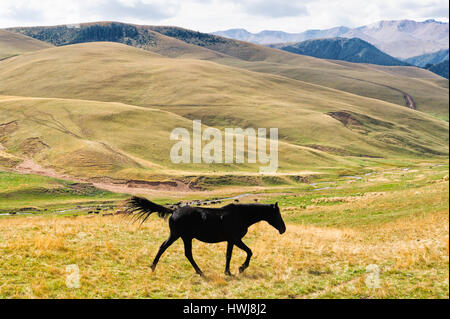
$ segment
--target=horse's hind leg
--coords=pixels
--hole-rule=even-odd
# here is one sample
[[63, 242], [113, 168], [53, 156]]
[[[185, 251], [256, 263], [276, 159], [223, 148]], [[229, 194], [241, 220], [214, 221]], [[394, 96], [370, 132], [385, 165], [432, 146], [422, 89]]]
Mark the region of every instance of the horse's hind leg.
[[203, 273], [202, 272], [194, 260], [192, 254], [192, 239], [190, 238], [182, 238], [184, 243], [185, 253], [186, 258], [188, 259], [194, 268], [197, 274], [198, 274], [203, 277]]
[[175, 235], [174, 236], [172, 232], [171, 233], [167, 239], [167, 240], [163, 242], [163, 243], [160, 247], [158, 252], [153, 261], [151, 267], [152, 271], [154, 271], [159, 260], [161, 256], [168, 247], [180, 237], [180, 236]]
[[232, 242], [228, 242], [227, 246], [226, 259], [225, 274], [229, 276], [231, 276], [230, 267], [230, 263], [232, 255], [232, 252], [234, 244]]
[[248, 268], [252, 253], [251, 249], [242, 242], [242, 240], [239, 241], [234, 244], [243, 250], [247, 253], [247, 257], [245, 261], [239, 268], [239, 272], [241, 273], [247, 268]]

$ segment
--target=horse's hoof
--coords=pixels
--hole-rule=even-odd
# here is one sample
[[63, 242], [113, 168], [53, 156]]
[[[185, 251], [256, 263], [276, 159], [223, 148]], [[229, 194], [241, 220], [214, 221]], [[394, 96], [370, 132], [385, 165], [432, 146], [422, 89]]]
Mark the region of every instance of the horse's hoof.
[[229, 271], [225, 271], [225, 275], [230, 276], [232, 276], [231, 272], [228, 270]]
[[243, 271], [247, 268], [246, 267], [240, 266], [239, 269], [239, 273], [245, 272]]
[[150, 267], [153, 273], [155, 271], [156, 267], [156, 265], [151, 265]]
[[199, 276], [204, 277], [204, 275], [202, 271], [196, 271], [196, 272]]

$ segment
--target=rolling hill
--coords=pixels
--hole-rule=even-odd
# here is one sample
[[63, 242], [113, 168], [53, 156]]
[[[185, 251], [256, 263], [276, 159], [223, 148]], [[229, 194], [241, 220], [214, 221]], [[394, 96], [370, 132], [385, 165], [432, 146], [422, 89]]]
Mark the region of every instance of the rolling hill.
[[151, 29], [190, 44], [195, 44], [204, 48], [224, 54], [232, 58], [215, 59], [214, 62], [258, 72], [274, 74], [306, 82], [328, 87], [363, 96], [382, 100], [400, 105], [405, 105], [405, 93], [412, 96], [418, 109], [422, 111], [448, 120], [449, 109], [448, 104], [448, 81], [430, 72], [412, 66], [381, 66], [365, 64], [358, 64], [341, 61], [336, 61], [313, 58], [241, 41], [227, 39], [212, 35], [207, 35], [177, 27], [152, 27]]
[[7, 29], [13, 32], [25, 35], [56, 46], [60, 46], [80, 43], [104, 41], [116, 42], [144, 49], [165, 55], [171, 57], [193, 57], [201, 59], [210, 59], [223, 57], [216, 52], [203, 49], [163, 35], [157, 32], [152, 31], [149, 27], [115, 22], [97, 22], [95, 23], [84, 23], [79, 25], [79, 27], [71, 27], [64, 25], [49, 27], [29, 27], [13, 28]]
[[225, 65], [262, 73], [268, 73], [344, 91], [405, 106], [405, 93], [413, 97], [417, 109], [448, 120], [448, 82], [431, 72], [413, 67], [382, 67], [319, 59], [295, 54], [276, 49], [189, 30], [177, 27], [155, 26], [141, 26], [112, 22], [82, 23], [79, 28], [65, 26], [12, 28], [8, 30], [30, 36], [57, 45], [65, 45], [73, 43], [100, 41], [113, 41], [137, 47], [173, 58], [189, 58], [213, 61]]
[[0, 60], [26, 52], [39, 50], [47, 48], [52, 47], [52, 45], [48, 43], [34, 39], [34, 38], [0, 29]]
[[[211, 173], [211, 165], [174, 164], [169, 161], [170, 131], [177, 127], [190, 128], [192, 119], [201, 119], [203, 124], [221, 129], [228, 127], [278, 127], [280, 136], [279, 172], [290, 173], [313, 169], [319, 171], [358, 167], [401, 158], [416, 158], [448, 155], [448, 123], [402, 106], [272, 74], [254, 72], [199, 59], [175, 59], [122, 44], [107, 42], [92, 42], [52, 48], [24, 54], [0, 62], [0, 72], [3, 76], [0, 86], [0, 94], [4, 96], [0, 101], [0, 142], [9, 155], [18, 159], [30, 157], [42, 165], [52, 167], [61, 172], [79, 176], [96, 177], [148, 179]], [[256, 173], [260, 164], [213, 164], [213, 170], [219, 173], [238, 172], [249, 174]]]
[[392, 66], [405, 66], [409, 64], [392, 57], [379, 50], [374, 46], [367, 42], [357, 38], [333, 38], [329, 39], [321, 39], [311, 40], [295, 43], [286, 43], [271, 45], [269, 46], [293, 53], [325, 59], [340, 60], [357, 63], [365, 63]]

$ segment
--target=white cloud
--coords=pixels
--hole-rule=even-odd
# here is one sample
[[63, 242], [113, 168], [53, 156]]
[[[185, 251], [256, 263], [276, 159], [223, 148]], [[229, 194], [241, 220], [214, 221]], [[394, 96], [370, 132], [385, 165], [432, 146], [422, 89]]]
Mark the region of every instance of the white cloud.
[[68, 1], [46, 0], [1, 0], [0, 5], [0, 27], [65, 24], [81, 22], [112, 20], [142, 24], [175, 25], [205, 32], [234, 28], [245, 28], [252, 32], [270, 29], [292, 32], [299, 32], [309, 29], [320, 29], [343, 25], [353, 27], [372, 23], [381, 20], [411, 19], [420, 21], [431, 18], [448, 22], [448, 2], [444, 0], [399, 0], [395, 1], [377, 0], [366, 1], [356, 0], [304, 0], [300, 1], [284, 0], [249, 0], [245, 1], [231, 0], [90, 0]]
[[157, 21], [173, 17], [178, 13], [180, 5], [177, 1], [151, 1], [151, 2], [143, 0], [130, 1], [118, 0], [104, 0], [92, 6], [90, 12], [101, 16], [108, 17], [108, 20], [114, 19], [119, 20], [123, 18], [126, 18]]
[[272, 18], [295, 17], [304, 16], [308, 13], [306, 8], [303, 3], [295, 3], [289, 0], [288, 1], [284, 0], [273, 1], [263, 0], [247, 0], [249, 1], [239, 2], [244, 11], [250, 15], [254, 15]]

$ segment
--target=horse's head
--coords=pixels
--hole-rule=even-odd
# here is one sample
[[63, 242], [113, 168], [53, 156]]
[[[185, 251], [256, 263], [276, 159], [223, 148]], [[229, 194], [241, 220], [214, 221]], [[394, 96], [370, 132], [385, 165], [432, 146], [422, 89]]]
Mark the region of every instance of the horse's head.
[[270, 207], [271, 208], [267, 218], [267, 222], [272, 226], [279, 231], [280, 234], [282, 234], [286, 231], [286, 227], [284, 222], [280, 213], [280, 210], [277, 203], [274, 204], [271, 204]]

